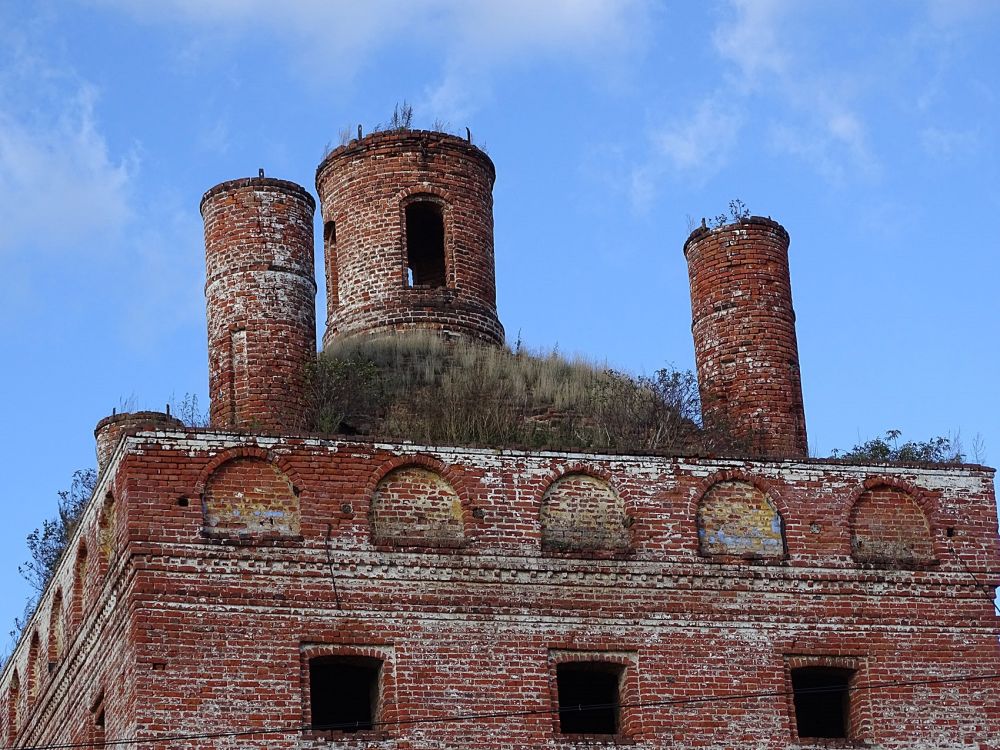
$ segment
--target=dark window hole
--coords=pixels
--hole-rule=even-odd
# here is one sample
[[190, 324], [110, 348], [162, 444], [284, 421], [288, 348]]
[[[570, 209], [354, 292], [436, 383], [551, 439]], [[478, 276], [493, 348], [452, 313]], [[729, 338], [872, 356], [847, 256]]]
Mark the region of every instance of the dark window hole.
[[441, 208], [437, 203], [429, 201], [416, 201], [408, 205], [405, 210], [408, 281], [411, 286], [442, 287], [446, 285], [446, 276], [444, 242], [444, 224]]
[[604, 662], [569, 662], [557, 665], [557, 686], [560, 733], [568, 734], [616, 735], [620, 730], [620, 688], [623, 672], [622, 665]]
[[797, 733], [800, 738], [847, 738], [849, 729], [850, 694], [849, 688], [853, 670], [843, 668], [817, 667], [794, 668], [791, 673]]
[[311, 716], [313, 729], [335, 731], [348, 733], [373, 729], [378, 707], [379, 679], [382, 661], [374, 658], [346, 656], [327, 656], [312, 658], [309, 663]]

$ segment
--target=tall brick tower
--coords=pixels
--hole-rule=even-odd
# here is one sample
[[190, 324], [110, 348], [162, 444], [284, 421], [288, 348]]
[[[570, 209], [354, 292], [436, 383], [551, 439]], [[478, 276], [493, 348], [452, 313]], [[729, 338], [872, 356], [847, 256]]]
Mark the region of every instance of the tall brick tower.
[[200, 204], [205, 226], [210, 409], [211, 424], [216, 427], [253, 427], [267, 430], [294, 429], [304, 427], [306, 367], [316, 354], [313, 231], [314, 199], [299, 185], [281, 180], [259, 177], [224, 182], [207, 191]]
[[419, 329], [431, 330], [501, 345], [505, 336], [496, 311], [492, 200], [495, 171], [490, 157], [464, 139], [437, 132], [407, 130], [375, 133], [334, 150], [318, 167], [316, 181], [323, 221], [327, 296], [327, 319], [324, 346], [341, 337]]
[[788, 261], [789, 235], [781, 225], [767, 218], [751, 217], [717, 229], [699, 228], [690, 235], [683, 247], [689, 269], [692, 309], [692, 328], [704, 422], [708, 427], [725, 427], [750, 443], [754, 451], [771, 458], [806, 458], [807, 442]]

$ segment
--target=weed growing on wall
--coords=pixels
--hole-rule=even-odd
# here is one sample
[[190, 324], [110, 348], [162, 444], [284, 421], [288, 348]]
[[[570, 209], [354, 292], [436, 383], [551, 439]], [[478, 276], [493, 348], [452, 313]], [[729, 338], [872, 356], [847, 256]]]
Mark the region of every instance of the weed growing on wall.
[[855, 445], [851, 450], [844, 452], [834, 449], [830, 457], [863, 464], [875, 462], [889, 463], [894, 462], [954, 463], [961, 463], [965, 459], [960, 442], [957, 438], [941, 436], [933, 437], [925, 441], [906, 441], [900, 445], [899, 440], [902, 434], [900, 430], [894, 429], [886, 431], [885, 436], [871, 439]]

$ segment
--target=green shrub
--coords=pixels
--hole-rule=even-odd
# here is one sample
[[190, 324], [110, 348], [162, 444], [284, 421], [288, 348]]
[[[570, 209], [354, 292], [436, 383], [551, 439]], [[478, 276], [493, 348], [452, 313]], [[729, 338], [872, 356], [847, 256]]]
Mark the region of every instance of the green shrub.
[[899, 444], [901, 431], [893, 429], [886, 432], [884, 438], [875, 438], [855, 445], [850, 451], [844, 452], [835, 449], [832, 453], [831, 457], [858, 463], [886, 462], [933, 463], [962, 463], [965, 457], [962, 451], [960, 442], [956, 438], [937, 436], [925, 441], [909, 441]]

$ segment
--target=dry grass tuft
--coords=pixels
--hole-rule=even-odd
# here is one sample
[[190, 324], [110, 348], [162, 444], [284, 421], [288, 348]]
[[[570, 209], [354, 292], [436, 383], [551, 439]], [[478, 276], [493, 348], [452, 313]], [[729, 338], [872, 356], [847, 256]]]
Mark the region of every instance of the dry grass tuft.
[[311, 372], [311, 428], [317, 432], [374, 435], [431, 444], [681, 453], [712, 452], [732, 446], [727, 436], [709, 435], [699, 427], [699, 405], [693, 373], [664, 368], [651, 377], [636, 377], [579, 359], [569, 360], [557, 353], [524, 353], [464, 341], [448, 342], [433, 333], [411, 333], [391, 337], [351, 340], [335, 344], [320, 356]]

